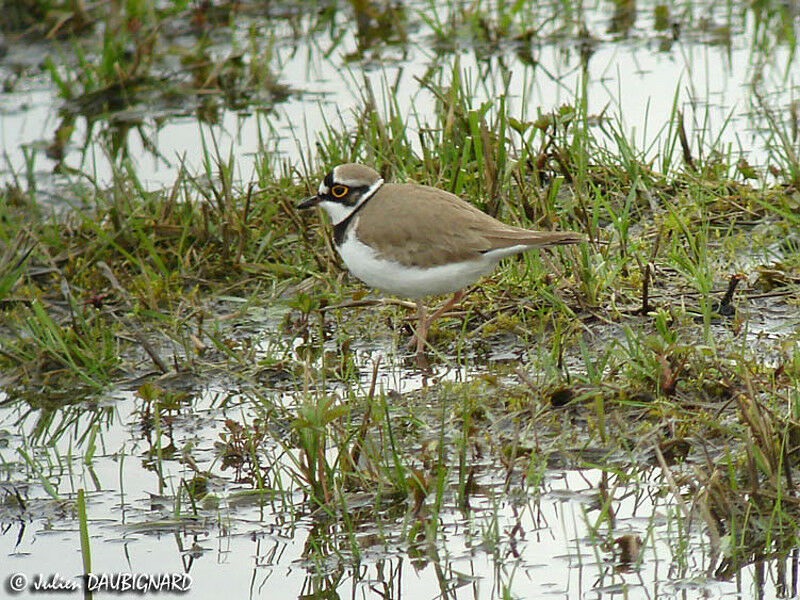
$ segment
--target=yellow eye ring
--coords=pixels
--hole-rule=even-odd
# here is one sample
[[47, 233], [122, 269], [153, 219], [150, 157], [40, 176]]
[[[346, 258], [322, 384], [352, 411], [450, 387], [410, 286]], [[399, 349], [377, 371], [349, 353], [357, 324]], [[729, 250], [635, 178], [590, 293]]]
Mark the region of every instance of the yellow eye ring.
[[344, 197], [347, 194], [349, 190], [347, 186], [341, 185], [336, 185], [331, 188], [331, 193], [336, 199]]

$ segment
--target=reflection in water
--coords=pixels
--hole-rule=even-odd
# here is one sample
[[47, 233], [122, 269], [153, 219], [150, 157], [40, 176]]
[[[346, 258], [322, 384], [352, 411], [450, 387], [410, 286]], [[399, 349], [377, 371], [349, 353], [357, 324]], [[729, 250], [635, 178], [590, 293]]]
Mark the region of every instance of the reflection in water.
[[[417, 509], [408, 497], [355, 490], [341, 495], [341, 503], [328, 509], [314, 508], [286, 476], [290, 464], [279, 445], [266, 455], [288, 466], [274, 472], [267, 492], [254, 495], [228, 477], [213, 447], [228, 420], [253, 411], [253, 405], [228, 394], [202, 394], [191, 402], [146, 392], [118, 397], [113, 406], [94, 411], [62, 409], [63, 420], [49, 418], [44, 429], [38, 412], [22, 409], [24, 402], [3, 403], [1, 429], [50, 441], [49, 450], [34, 458], [41, 481], [33, 484], [24, 470], [7, 470], [2, 490], [2, 542], [5, 553], [51, 563], [68, 572], [78, 534], [70, 508], [75, 487], [92, 487], [87, 507], [98, 569], [119, 570], [121, 563], [134, 572], [178, 570], [191, 574], [200, 598], [221, 593], [253, 597], [278, 593], [323, 598], [381, 594], [389, 598], [428, 597], [434, 589], [445, 598], [478, 598], [511, 595], [533, 597], [552, 592], [578, 598], [589, 592], [601, 597], [651, 598], [694, 589], [712, 595], [735, 592], [754, 597], [777, 597], [796, 590], [798, 552], [790, 538], [784, 549], [769, 557], [737, 554], [736, 561], [710, 547], [703, 520], [684, 512], [672, 494], [664, 492], [662, 468], [655, 466], [606, 470], [540, 470], [536, 475], [526, 463], [517, 461], [502, 469], [478, 455], [469, 456], [473, 469], [465, 500], [459, 500], [457, 479], [424, 495]], [[207, 473], [207, 496], [190, 499], [183, 484], [199, 473]], [[398, 406], [392, 419], [399, 432], [406, 407]], [[48, 480], [56, 497], [49, 497], [42, 486]], [[13, 463], [2, 449], [5, 465]], [[286, 431], [272, 432], [285, 439]]]
[[[712, 470], [699, 491], [680, 479], [682, 465], [688, 451], [680, 438], [658, 448], [663, 464], [637, 460], [638, 447], [623, 457], [609, 455], [605, 448], [541, 449], [547, 436], [537, 430], [531, 441], [518, 433], [534, 409], [514, 410], [514, 399], [502, 398], [502, 411], [486, 416], [468, 402], [483, 389], [458, 390], [488, 373], [467, 363], [444, 367], [429, 381], [388, 360], [393, 340], [358, 347], [348, 341], [302, 343], [299, 333], [291, 355], [305, 370], [293, 373], [291, 361], [263, 366], [263, 378], [237, 385], [226, 380], [184, 393], [167, 385], [79, 398], [42, 386], [36, 397], [0, 396], [0, 518], [2, 547], [21, 570], [50, 565], [71, 574], [81, 572], [74, 500], [77, 489], [86, 489], [95, 569], [143, 572], [184, 571], [194, 576], [196, 597], [291, 596], [322, 598], [365, 596], [472, 598], [558, 594], [568, 597], [660, 597], [663, 593], [776, 597], [796, 596], [798, 553], [794, 536], [775, 530], [770, 545], [740, 524], [754, 519], [724, 488], [725, 475]], [[586, 88], [590, 115], [617, 107], [629, 127], [639, 126], [647, 112], [658, 124], [667, 122], [676, 93], [704, 130], [749, 92], [750, 81], [777, 88], [769, 103], [786, 103], [791, 29], [776, 27], [771, 2], [746, 6], [742, 18], [711, 5], [711, 18], [697, 20], [673, 7], [638, 9], [635, 2], [615, 2], [609, 11], [554, 10], [543, 20], [537, 10], [484, 14], [477, 5], [381, 5], [353, 1], [350, 8], [331, 7], [279, 17], [247, 14], [219, 39], [207, 38], [221, 18], [207, 3], [197, 8], [187, 38], [191, 50], [170, 74], [109, 82], [66, 103], [55, 120], [50, 116], [55, 90], [34, 93], [31, 111], [4, 111], [0, 117], [13, 170], [21, 168], [47, 139], [46, 156], [61, 172], [87, 172], [100, 186], [111, 180], [108, 165], [152, 160], [152, 168], [139, 171], [147, 184], [172, 185], [183, 162], [205, 164], [203, 130], [231, 146], [244, 181], [252, 179], [250, 160], [263, 145], [291, 157], [341, 118], [349, 123], [349, 107], [379, 109], [388, 103], [398, 114], [420, 116], [419, 149], [426, 145], [425, 117], [446, 106], [436, 94], [452, 75], [463, 76], [488, 140], [496, 144], [490, 118], [497, 97], [520, 106], [521, 130], [560, 105], [575, 103], [576, 89]], [[784, 454], [766, 454], [780, 436], [773, 432], [753, 441], [780, 485]], [[565, 439], [581, 415], [553, 393], [553, 421], [563, 419]], [[754, 147], [753, 121], [741, 118], [730, 135]], [[459, 446], [472, 418], [485, 420], [487, 433]], [[345, 383], [307, 381], [315, 370]], [[658, 52], [647, 52], [649, 29], [657, 31]], [[19, 126], [19, 118], [43, 123], [39, 129]], [[775, 322], [758, 323], [755, 316], [749, 326], [774, 330]], [[266, 344], [290, 343], [278, 335]], [[348, 374], [364, 373], [356, 386]]]
[[[180, 49], [180, 63], [154, 53], [147, 74], [140, 63], [121, 81], [111, 72], [107, 84], [77, 89], [68, 78], [61, 85], [74, 87], [54, 123], [52, 105], [61, 103], [55, 86], [38, 90], [23, 100], [26, 110], [0, 112], [10, 163], [16, 172], [42, 147], [61, 172], [87, 171], [101, 185], [111, 179], [109, 165], [129, 159], [137, 166], [152, 158], [158, 166], [142, 176], [146, 185], [171, 186], [185, 155], [188, 166], [198, 168], [205, 159], [199, 123], [209, 125], [222, 147], [232, 146], [244, 181], [252, 180], [251, 156], [263, 145], [283, 156], [295, 157], [341, 117], [351, 126], [350, 109], [363, 103], [368, 80], [378, 109], [395, 105], [411, 129], [434, 108], [435, 98], [420, 92], [419, 82], [431, 80], [443, 67], [457, 61], [468, 77], [475, 104], [505, 95], [523, 109], [512, 109], [530, 120], [565, 103], [574, 104], [576, 90], [585, 85], [589, 113], [618, 116], [628, 128], [647, 130], [645, 121], [668, 122], [675, 96], [689, 122], [697, 122], [701, 145], [722, 148], [730, 141], [754, 164], [762, 163], [760, 130], [765, 110], [749, 98], [760, 89], [773, 113], [788, 124], [792, 90], [788, 77], [796, 25], [790, 12], [797, 8], [758, 3], [746, 7], [741, 14], [716, 7], [658, 5], [650, 11], [626, 0], [606, 7], [560, 10], [546, 5], [533, 10], [505, 6], [496, 13], [458, 4], [403, 5], [354, 2], [345, 10], [334, 5], [318, 11], [290, 11], [268, 18], [256, 11], [241, 10], [231, 31], [223, 27], [189, 26], [166, 32], [164, 44]], [[12, 47], [4, 61], [8, 70], [25, 61]], [[659, 42], [660, 52], [649, 52], [649, 37]], [[206, 7], [201, 22], [218, 22]], [[41, 123], [41, 129], [20, 126], [30, 121]], [[276, 132], [267, 141], [258, 130]], [[710, 13], [695, 19], [696, 10]], [[639, 145], [647, 148], [651, 140], [643, 139]], [[134, 130], [140, 139], [129, 139]]]

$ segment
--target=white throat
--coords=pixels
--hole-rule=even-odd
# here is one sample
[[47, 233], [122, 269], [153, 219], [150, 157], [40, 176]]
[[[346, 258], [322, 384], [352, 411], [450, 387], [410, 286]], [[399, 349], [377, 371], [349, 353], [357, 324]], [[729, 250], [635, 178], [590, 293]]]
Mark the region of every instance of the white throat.
[[[345, 220], [371, 197], [373, 196], [384, 183], [384, 179], [378, 179], [369, 187], [356, 204], [352, 206], [348, 206], [341, 203], [327, 200], [320, 201], [319, 204], [326, 212], [335, 226]], [[320, 189], [322, 194], [322, 185]]]

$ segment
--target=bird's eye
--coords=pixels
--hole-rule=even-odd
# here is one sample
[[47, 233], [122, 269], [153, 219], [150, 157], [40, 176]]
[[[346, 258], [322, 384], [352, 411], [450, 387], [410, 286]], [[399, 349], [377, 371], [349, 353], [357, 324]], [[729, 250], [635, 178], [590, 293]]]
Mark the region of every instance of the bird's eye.
[[336, 198], [341, 198], [345, 196], [348, 192], [348, 187], [341, 185], [334, 185], [331, 190], [332, 195]]

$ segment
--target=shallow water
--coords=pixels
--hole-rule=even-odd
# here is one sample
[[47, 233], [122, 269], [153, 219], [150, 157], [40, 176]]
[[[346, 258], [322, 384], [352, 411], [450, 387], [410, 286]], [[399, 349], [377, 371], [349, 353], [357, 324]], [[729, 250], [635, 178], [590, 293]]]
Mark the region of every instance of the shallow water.
[[[302, 401], [305, 383], [300, 376], [243, 385], [238, 379], [190, 374], [161, 383], [169, 390], [189, 393], [188, 401], [162, 417], [163, 435], [158, 439], [135, 380], [124, 382], [106, 395], [63, 407], [46, 388], [27, 400], [0, 393], [0, 457], [4, 466], [0, 495], [2, 575], [19, 572], [32, 581], [38, 572], [72, 578], [83, 572], [74, 500], [77, 488], [85, 488], [93, 573], [189, 573], [192, 598], [301, 597], [487, 598], [503, 596], [585, 598], [796, 598], [797, 556], [747, 566], [725, 580], [714, 575], [722, 559], [713, 553], [700, 519], [687, 517], [654, 468], [622, 466], [617, 481], [600, 469], [547, 468], [538, 483], [526, 489], [517, 476], [506, 491], [503, 469], [473, 456], [480, 473], [468, 512], [457, 506], [453, 493], [443, 497], [435, 545], [410, 541], [407, 502], [382, 504], [376, 521], [372, 497], [348, 497], [351, 528], [310, 510], [296, 487], [284, 482], [288, 503], [239, 495], [253, 486], [235, 482], [214, 446], [228, 419], [251, 423], [269, 403], [292, 408]], [[140, 107], [91, 126], [80, 116], [62, 162], [86, 172], [102, 186], [110, 181], [107, 134], [125, 120], [139, 124], [162, 158], [156, 158], [135, 129], [126, 134], [126, 149], [142, 181], [151, 189], [172, 185], [182, 159], [193, 173], [203, 172], [203, 143], [216, 138], [224, 154], [235, 153], [239, 182], [252, 181], [256, 152], [264, 146], [294, 165], [313, 153], [313, 139], [329, 125], [351, 124], [368, 80], [380, 107], [395, 97], [402, 112], [416, 111], [423, 123], [435, 104], [416, 79], [443, 69], [446, 78], [456, 60], [471, 79], [475, 105], [506, 92], [518, 115], [529, 118], [574, 101], [585, 76], [590, 114], [622, 119], [622, 129], [638, 141], [657, 139], [676, 102], [690, 131], [703, 131], [707, 145], [694, 151], [742, 152], [754, 164], [766, 160], [763, 120], [751, 83], [759, 76], [757, 88], [783, 119], [799, 91], [792, 65], [797, 50], [768, 38], [750, 10], [713, 2], [670, 4], [672, 25], [664, 29], [656, 17], [656, 3], [647, 2], [627, 14], [613, 3], [597, 3], [571, 15], [560, 14], [560, 5], [542, 8], [560, 17], [532, 20], [540, 26], [532, 41], [484, 43], [465, 25], [447, 40], [439, 40], [425, 18], [433, 12], [427, 3], [409, 3], [402, 26], [408, 42], [383, 40], [356, 30], [350, 8], [337, 9], [329, 26], [315, 27], [319, 17], [312, 9], [290, 17], [244, 17], [214, 41], [214, 50], [223, 57], [253, 24], [264, 37], [275, 35], [271, 68], [291, 93], [285, 100], [257, 100], [240, 109], [220, 108], [216, 125], [200, 122], [190, 110]], [[0, 166], [0, 179], [8, 184], [16, 173], [24, 184], [27, 152], [33, 181], [57, 207], [70, 197], [70, 184], [85, 183], [82, 177], [52, 173], [57, 162], [44, 154], [59, 124], [61, 100], [45, 75], [31, 75], [0, 96], [0, 141], [9, 161]], [[357, 346], [358, 394], [365, 397], [378, 358], [377, 392], [394, 392], [389, 412], [400, 420], [437, 411], [412, 393], [426, 383], [397, 356], [399, 341], [385, 331], [375, 341]], [[778, 364], [799, 323], [795, 309], [780, 298], [745, 302], [747, 335], [737, 338], [769, 367]], [[625, 565], [598, 534], [600, 488], [611, 489], [616, 520], [606, 537], [640, 536], [644, 545], [641, 564]], [[527, 356], [528, 349], [496, 345], [486, 360], [438, 367], [437, 380], [463, 382], [478, 379], [494, 364]], [[277, 345], [301, 345], [276, 333], [280, 314], [255, 315], [246, 330], [260, 355], [269, 355]], [[32, 45], [14, 44], [0, 61], [0, 80], [9, 78], [15, 67], [39, 64], [51, 42]], [[210, 472], [211, 499], [196, 508], [175, 505], [181, 480], [191, 480], [197, 471]], [[279, 444], [286, 423], [279, 422], [261, 449], [266, 460], [288, 461]], [[346, 398], [349, 388], [334, 382], [323, 390]], [[462, 4], [436, 5], [442, 20]], [[619, 328], [598, 329], [608, 341], [620, 336]], [[581, 41], [575, 36], [581, 21], [591, 36]], [[436, 423], [426, 422], [424, 432], [436, 440]], [[53, 500], [39, 479], [45, 478], [58, 494]], [[714, 330], [721, 339], [732, 335], [724, 324]], [[31, 468], [16, 448], [33, 453]], [[662, 149], [655, 143], [648, 154], [655, 157]], [[87, 458], [92, 434], [97, 449]]]
[[[82, 572], [79, 530], [73, 507], [77, 488], [85, 488], [93, 574], [189, 574], [192, 597], [303, 597], [328, 594], [368, 598], [379, 592], [393, 598], [488, 598], [510, 593], [514, 597], [613, 598], [794, 598], [796, 581], [784, 581], [796, 568], [797, 555], [748, 566], [720, 579], [723, 556], [714, 551], [702, 521], [685, 498], [679, 502], [666, 490], [660, 468], [597, 451], [598, 460], [620, 466], [606, 470], [551, 465], [526, 486], [517, 467], [508, 481], [505, 468], [490, 455], [471, 454], [470, 465], [478, 473], [466, 510], [456, 504], [454, 480], [438, 511], [435, 546], [409, 533], [416, 521], [405, 500], [384, 498], [377, 512], [372, 494], [346, 494], [348, 520], [339, 513], [333, 518], [305, 503], [300, 489], [287, 479], [275, 498], [251, 496], [252, 485], [235, 482], [232, 469], [223, 469], [216, 443], [227, 419], [253, 424], [271, 402], [294, 410], [303, 397], [300, 382], [288, 380], [283, 386], [248, 391], [249, 385], [213, 383], [197, 386], [194, 375], [160, 380], [167, 389], [188, 389], [189, 397], [178, 409], [161, 413], [162, 437], [156, 437], [146, 404], [137, 391], [120, 389], [100, 401], [54, 410], [55, 420], [42, 429], [43, 414], [20, 399], [0, 398], [1, 457], [5, 465], [0, 542], [7, 574], [23, 573], [30, 582], [56, 573], [70, 582]], [[414, 394], [425, 382], [399, 359], [390, 335], [378, 351], [372, 343], [353, 349], [360, 375], [356, 387], [365, 397], [377, 360], [377, 392], [389, 394], [388, 415], [399, 431], [410, 418], [423, 420], [418, 444], [439, 440], [437, 394]], [[195, 507], [176, 505], [176, 495], [197, 472], [209, 473], [208, 496]], [[288, 462], [280, 443], [288, 434], [288, 423], [278, 417], [258, 453], [267, 461]], [[428, 383], [477, 379], [488, 369], [467, 359], [461, 367], [441, 365]], [[640, 561], [626, 564], [612, 540], [625, 536], [641, 539]], [[53, 500], [17, 453], [17, 446], [31, 451], [38, 470], [56, 489], [60, 498]], [[268, 320], [255, 344], [269, 353], [279, 340], [296, 347], [298, 341], [275, 336]], [[347, 398], [350, 385], [331, 381], [325, 393]], [[614, 515], [610, 529], [600, 512], [604, 497]], [[455, 452], [454, 430], [443, 437], [447, 453]], [[86, 437], [96, 430], [96, 449], [89, 459]], [[673, 477], [692, 470], [689, 464], [673, 468]], [[428, 498], [421, 516], [431, 516], [433, 498]], [[754, 325], [752, 341], [767, 345]], [[387, 444], [384, 431], [372, 442]], [[727, 330], [721, 325], [715, 334], [722, 340]], [[23, 510], [15, 501], [17, 494], [25, 500]], [[253, 323], [264, 313], [254, 310]]]
[[[240, 110], [219, 109], [215, 126], [201, 123], [185, 109], [161, 112], [145, 105], [115, 119], [141, 128], [160, 155], [156, 157], [135, 128], [127, 134], [125, 148], [144, 184], [155, 189], [173, 184], [182, 159], [194, 173], [203, 172], [203, 146], [217, 141], [225, 157], [231, 149], [236, 156], [239, 179], [245, 183], [253, 180], [255, 154], [263, 147], [296, 165], [300, 157], [310, 158], [315, 139], [330, 125], [340, 129], [340, 119], [351, 126], [368, 81], [380, 108], [396, 100], [401, 114], [416, 113], [423, 124], [434, 108], [433, 95], [420, 89], [419, 79], [441, 70], [448, 74], [457, 60], [467, 76], [475, 105], [507, 93], [512, 113], [531, 120], [564, 104], [573, 104], [585, 75], [589, 113], [621, 121], [621, 129], [653, 158], [663, 150], [657, 141], [675, 106], [684, 113], [690, 140], [696, 132], [704, 142], [692, 150], [707, 155], [711, 150], [746, 157], [752, 164], [764, 164], [771, 141], [761, 133], [766, 122], [754, 91], [758, 91], [780, 120], [789, 125], [791, 103], [798, 97], [798, 83], [790, 67], [798, 50], [774, 39], [750, 10], [734, 11], [732, 5], [710, 2], [670, 3], [667, 27], [656, 18], [658, 3], [634, 3], [629, 15], [609, 3], [597, 3], [571, 15], [561, 15], [557, 5], [542, 5], [542, 14], [558, 14], [554, 19], [530, 18], [540, 28], [529, 44], [504, 40], [487, 47], [474, 38], [466, 25], [443, 46], [425, 20], [432, 8], [424, 3], [410, 3], [405, 10], [407, 43], [383, 41], [352, 28], [353, 15], [348, 9], [337, 10], [329, 27], [320, 28], [314, 11], [288, 19], [254, 20], [250, 17], [240, 19], [232, 37], [241, 38], [250, 26], [256, 26], [265, 39], [274, 38], [272, 67], [280, 83], [292, 91], [284, 101], [251, 104]], [[25, 173], [26, 151], [40, 188], [53, 191], [65, 181], [51, 172], [56, 163], [42, 154], [60, 122], [56, 107], [64, 105], [47, 79], [41, 75], [0, 96], [0, 140], [9, 157], [0, 174], [8, 182], [12, 173]], [[102, 126], [88, 129], [86, 119], [78, 118], [63, 164], [84, 171], [101, 184], [111, 179]], [[14, 69], [39, 61], [48, 48], [13, 44], [0, 63], [0, 79], [9, 77]], [[218, 32], [214, 50], [223, 57], [230, 51], [230, 37]], [[463, 5], [434, 3], [441, 22]], [[585, 41], [574, 38], [581, 22], [590, 35]], [[299, 40], [292, 30], [311, 32]], [[191, 108], [196, 102], [189, 96], [185, 102]], [[797, 28], [797, 19], [786, 20]]]
[[[438, 518], [437, 547], [409, 543], [405, 508], [386, 507], [375, 522], [371, 509], [372, 497], [350, 499], [351, 530], [317, 513], [292, 515], [277, 502], [237, 499], [236, 491], [248, 487], [233, 484], [215, 461], [213, 444], [225, 418], [250, 413], [252, 404], [227, 391], [208, 389], [174, 419], [169, 439], [179, 450], [192, 443], [191, 456], [199, 468], [215, 474], [210, 487], [219, 499], [219, 506], [201, 506], [194, 518], [186, 505], [177, 519], [172, 495], [181, 478], [191, 478], [192, 470], [174, 460], [163, 460], [164, 493], [153, 470], [142, 458], [153, 449], [141, 434], [141, 418], [134, 393], [116, 393], [109, 401], [108, 425], [100, 428], [97, 454], [85, 465], [74, 437], [91, 425], [93, 412], [84, 410], [69, 432], [52, 445], [40, 447], [39, 454], [50, 456], [53, 468], [47, 475], [58, 489], [62, 500], [49, 500], [39, 485], [12, 474], [5, 486], [4, 532], [0, 539], [6, 573], [24, 573], [32, 583], [39, 573], [71, 579], [82, 572], [78, 526], [71, 503], [76, 487], [86, 488], [93, 573], [189, 573], [192, 597], [297, 597], [324, 590], [345, 597], [369, 597], [382, 589], [390, 598], [438, 597], [438, 589], [451, 598], [494, 598], [506, 590], [516, 597], [631, 598], [677, 597], [778, 598], [774, 580], [786, 564], [767, 562], [768, 585], [756, 582], [753, 566], [744, 568], [732, 581], [714, 579], [721, 558], [712, 554], [699, 519], [681, 519], [673, 497], [663, 494], [659, 469], [631, 470], [623, 480], [594, 469], [546, 471], [534, 495], [513, 481], [508, 493], [503, 491], [503, 474], [479, 478], [469, 511], [459, 510], [447, 497]], [[644, 544], [640, 564], [625, 567], [616, 552], [592, 535], [600, 515], [600, 488], [610, 490], [615, 519], [611, 537], [639, 536]], [[12, 448], [31, 431], [34, 417], [18, 423], [20, 404], [0, 410], [0, 424]], [[22, 513], [7, 505], [11, 491], [18, 484], [27, 503]], [[363, 521], [358, 518], [360, 504], [368, 508]], [[4, 448], [4, 461], [15, 460]]]

